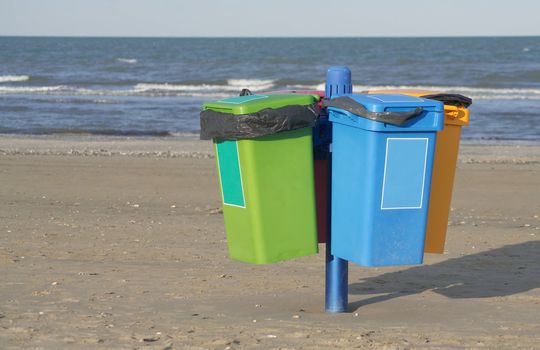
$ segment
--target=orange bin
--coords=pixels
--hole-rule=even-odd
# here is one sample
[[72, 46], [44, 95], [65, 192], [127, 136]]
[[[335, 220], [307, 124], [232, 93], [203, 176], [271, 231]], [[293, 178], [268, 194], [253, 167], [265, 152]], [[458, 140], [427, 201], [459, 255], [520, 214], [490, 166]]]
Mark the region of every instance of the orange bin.
[[[430, 253], [443, 253], [446, 237], [457, 159], [461, 133], [461, 127], [469, 124], [469, 111], [467, 107], [451, 105], [445, 103], [444, 109], [445, 113], [445, 124], [444, 129], [437, 134], [429, 206], [425, 245], [424, 251]], [[363, 92], [370, 94], [401, 94], [419, 97], [439, 94], [439, 92], [424, 90], [394, 89], [392, 90], [373, 90]]]

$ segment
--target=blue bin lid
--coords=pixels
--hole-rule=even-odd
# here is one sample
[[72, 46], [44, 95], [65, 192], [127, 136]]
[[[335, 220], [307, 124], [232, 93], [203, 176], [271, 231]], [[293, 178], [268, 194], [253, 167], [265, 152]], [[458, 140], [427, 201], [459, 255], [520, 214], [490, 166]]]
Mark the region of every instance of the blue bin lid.
[[438, 101], [400, 94], [349, 94], [340, 96], [346, 96], [363, 105], [368, 111], [375, 112], [402, 112], [411, 111], [419, 107], [424, 110], [420, 115], [409, 120], [404, 124], [397, 126], [378, 121], [370, 120], [341, 109], [333, 107], [329, 107], [330, 115], [330, 121], [373, 131], [384, 131], [393, 132], [398, 131], [405, 132], [428, 131], [438, 131], [443, 129], [444, 125], [444, 104]]

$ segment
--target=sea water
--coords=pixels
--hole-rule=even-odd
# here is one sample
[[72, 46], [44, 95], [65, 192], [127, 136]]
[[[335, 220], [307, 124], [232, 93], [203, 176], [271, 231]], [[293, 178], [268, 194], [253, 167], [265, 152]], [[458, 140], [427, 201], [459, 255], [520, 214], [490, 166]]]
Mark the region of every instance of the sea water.
[[210, 38], [60, 38], [0, 37], [0, 134], [53, 134], [66, 133], [163, 136], [199, 132], [199, 113], [202, 102], [237, 95], [244, 87], [256, 92], [280, 89], [323, 89], [326, 69], [333, 65], [346, 65], [352, 69], [355, 93], [366, 89], [399, 88], [434, 89], [463, 94], [473, 98], [470, 127], [464, 128], [463, 138], [471, 142], [515, 140], [540, 142], [540, 37], [470, 38]]

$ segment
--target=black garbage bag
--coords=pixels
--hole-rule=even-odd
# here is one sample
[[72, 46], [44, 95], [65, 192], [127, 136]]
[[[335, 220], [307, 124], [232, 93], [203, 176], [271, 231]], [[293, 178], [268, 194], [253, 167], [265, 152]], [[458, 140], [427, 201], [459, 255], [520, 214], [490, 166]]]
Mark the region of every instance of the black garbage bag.
[[239, 95], [240, 96], [246, 96], [253, 95], [253, 94], [250, 89], [245, 88], [243, 89], [242, 89]]
[[228, 140], [249, 139], [307, 127], [313, 127], [315, 124], [320, 114], [320, 108], [315, 104], [311, 105], [291, 105], [274, 109], [270, 108], [261, 110], [255, 113], [238, 115], [218, 112], [209, 109], [205, 110], [200, 113], [200, 125], [201, 129], [200, 140], [206, 140], [214, 138]]
[[368, 110], [364, 105], [347, 96], [343, 96], [332, 99], [327, 99], [323, 100], [323, 107], [332, 107], [341, 109], [347, 111], [360, 117], [397, 126], [402, 125], [412, 118], [420, 115], [424, 110], [420, 107], [419, 107], [411, 111], [401, 112], [373, 112]]
[[430, 99], [440, 101], [447, 105], [450, 105], [467, 108], [472, 104], [473, 100], [470, 98], [460, 94], [455, 94], [441, 93], [439, 94], [424, 95], [420, 98]]

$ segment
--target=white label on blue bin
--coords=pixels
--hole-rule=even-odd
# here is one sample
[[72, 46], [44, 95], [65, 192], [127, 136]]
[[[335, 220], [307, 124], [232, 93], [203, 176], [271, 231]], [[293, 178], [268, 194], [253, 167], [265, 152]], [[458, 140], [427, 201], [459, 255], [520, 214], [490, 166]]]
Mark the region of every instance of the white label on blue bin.
[[386, 150], [381, 201], [381, 210], [414, 209], [421, 209], [423, 201], [428, 149], [428, 138], [387, 138], [386, 143]]
[[424, 99], [412, 96], [397, 94], [387, 94], [383, 95], [373, 95], [369, 96], [370, 98], [375, 99], [381, 102], [388, 103], [397, 103], [424, 102]]

